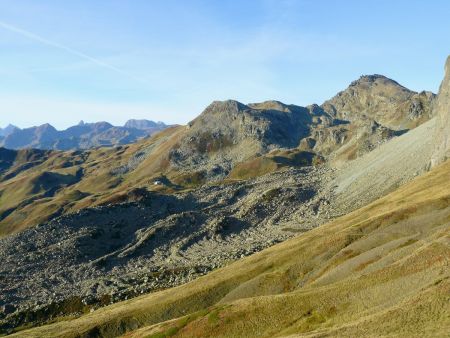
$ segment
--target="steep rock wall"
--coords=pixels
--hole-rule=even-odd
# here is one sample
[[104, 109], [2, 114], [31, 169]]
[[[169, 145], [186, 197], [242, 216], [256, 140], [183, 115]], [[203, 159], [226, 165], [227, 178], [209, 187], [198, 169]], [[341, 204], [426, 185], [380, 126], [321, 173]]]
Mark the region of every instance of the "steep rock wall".
[[436, 128], [434, 137], [436, 146], [431, 162], [432, 167], [450, 158], [450, 56], [448, 56], [445, 68], [445, 76], [440, 87], [437, 99], [434, 106], [434, 112], [437, 118]]

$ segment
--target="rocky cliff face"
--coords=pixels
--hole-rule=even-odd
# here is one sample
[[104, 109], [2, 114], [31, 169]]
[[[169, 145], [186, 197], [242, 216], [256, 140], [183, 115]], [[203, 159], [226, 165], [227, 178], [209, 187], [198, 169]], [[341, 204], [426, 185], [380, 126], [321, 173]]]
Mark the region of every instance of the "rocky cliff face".
[[434, 112], [437, 116], [435, 137], [436, 143], [436, 149], [433, 155], [431, 163], [433, 166], [449, 158], [450, 158], [450, 56], [448, 56], [445, 68], [445, 77], [441, 84], [438, 95], [434, 107]]
[[[312, 105], [305, 107], [290, 105], [277, 101], [246, 104], [231, 100], [221, 102], [215, 101], [206, 108], [200, 116], [187, 125], [187, 129], [171, 151], [169, 160], [171, 167], [179, 171], [201, 171], [206, 180], [223, 178], [238, 164], [262, 155], [266, 157], [278, 149], [289, 149], [299, 152], [308, 152], [331, 159], [338, 164], [357, 158], [389, 140], [430, 119], [432, 113], [430, 108], [435, 95], [429, 92], [416, 93], [381, 75], [372, 75], [362, 77], [322, 106]], [[247, 164], [254, 168], [256, 164]]]
[[[293, 148], [299, 145], [300, 140], [309, 134], [309, 126], [314, 123], [312, 113], [308, 108], [292, 105], [285, 105], [280, 102], [273, 101], [255, 104], [246, 105], [233, 100], [223, 101], [215, 101], [206, 108], [199, 117], [188, 124], [185, 134], [171, 153], [171, 163], [177, 168], [181, 169], [214, 171], [226, 174], [235, 164], [278, 148]], [[215, 176], [214, 173], [208, 173], [208, 176]]]
[[357, 80], [351, 83], [349, 87], [331, 99], [325, 102], [322, 106], [325, 111], [340, 119], [355, 121], [365, 118], [370, 118], [382, 125], [391, 129], [397, 130], [410, 129], [415, 127], [432, 118], [432, 103], [435, 97], [433, 93], [425, 91], [418, 93], [405, 88], [395, 81], [384, 76], [383, 75], [363, 75]]

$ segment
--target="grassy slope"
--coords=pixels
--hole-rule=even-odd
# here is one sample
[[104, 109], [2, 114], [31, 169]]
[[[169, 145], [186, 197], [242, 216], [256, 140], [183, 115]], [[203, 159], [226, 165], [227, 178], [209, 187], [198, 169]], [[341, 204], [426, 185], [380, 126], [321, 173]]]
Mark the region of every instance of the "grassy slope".
[[205, 336], [225, 337], [242, 336], [268, 337], [297, 335], [308, 336], [444, 336], [450, 331], [450, 245], [450, 160], [429, 173], [404, 186], [393, 193], [363, 208], [316, 229], [222, 268], [183, 286], [151, 294], [103, 308], [74, 320], [64, 321], [18, 333], [18, 336], [37, 337], [116, 336], [124, 333], [127, 337]]
[[[21, 161], [19, 157], [13, 166], [3, 173], [3, 180], [0, 180], [0, 237], [8, 234], [17, 232], [27, 227], [43, 222], [56, 215], [90, 206], [106, 203], [117, 195], [126, 194], [134, 188], [152, 185], [151, 175], [136, 179], [136, 175], [127, 174], [123, 175], [114, 175], [109, 171], [126, 163], [135, 154], [153, 144], [157, 144], [162, 139], [171, 138], [180, 128], [175, 127], [166, 129], [153, 137], [136, 143], [116, 148], [102, 148], [94, 149], [84, 152], [62, 152], [56, 151], [40, 156], [38, 164], [29, 168], [21, 169], [22, 164], [30, 161]], [[154, 168], [153, 175], [159, 174], [158, 168]]]
[[283, 150], [277, 149], [265, 155], [259, 156], [240, 163], [235, 166], [230, 173], [227, 178], [233, 180], [249, 179], [261, 176], [278, 170], [284, 167], [290, 167], [288, 166], [296, 167], [316, 165], [324, 162], [323, 159], [312, 152], [304, 151], [297, 149]]

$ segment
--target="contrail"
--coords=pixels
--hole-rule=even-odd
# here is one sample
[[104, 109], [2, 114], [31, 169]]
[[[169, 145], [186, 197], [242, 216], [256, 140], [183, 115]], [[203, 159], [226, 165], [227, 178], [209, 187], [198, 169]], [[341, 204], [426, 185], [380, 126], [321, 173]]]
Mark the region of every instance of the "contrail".
[[58, 49], [62, 50], [98, 65], [99, 66], [109, 69], [115, 72], [137, 81], [141, 82], [145, 82], [145, 80], [139, 78], [134, 75], [114, 66], [104, 62], [98, 59], [59, 43], [49, 40], [31, 32], [22, 29], [4, 22], [0, 21], [0, 27], [7, 30], [23, 36], [27, 38]]

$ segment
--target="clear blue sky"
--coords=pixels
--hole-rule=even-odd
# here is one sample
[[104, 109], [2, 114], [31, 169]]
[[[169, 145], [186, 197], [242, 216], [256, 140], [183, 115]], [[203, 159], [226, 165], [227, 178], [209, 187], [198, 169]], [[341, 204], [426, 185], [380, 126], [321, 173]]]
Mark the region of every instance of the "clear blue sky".
[[174, 123], [185, 123], [200, 113], [211, 101], [232, 98], [246, 103], [274, 99], [302, 105], [322, 102], [344, 88], [362, 74], [381, 73], [414, 90], [437, 90], [443, 75], [443, 64], [450, 51], [450, 1], [386, 0], [375, 1], [291, 0], [201, 1], [189, 0], [0, 0], [0, 127], [10, 123], [23, 127], [49, 122], [61, 129], [82, 120], [89, 121], [104, 120], [121, 125], [129, 118], [144, 118]]

